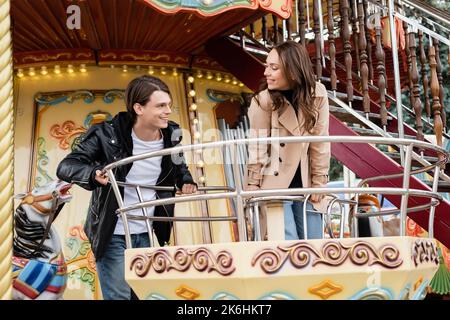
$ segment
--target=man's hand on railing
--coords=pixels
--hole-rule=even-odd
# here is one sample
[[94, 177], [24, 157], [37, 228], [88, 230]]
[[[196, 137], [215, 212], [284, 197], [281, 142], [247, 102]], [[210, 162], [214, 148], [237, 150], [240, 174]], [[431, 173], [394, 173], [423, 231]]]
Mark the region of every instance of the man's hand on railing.
[[104, 172], [100, 170], [96, 170], [96, 174], [95, 179], [96, 181], [103, 185], [107, 185], [109, 181], [109, 179], [105, 172]]
[[182, 191], [181, 189], [182, 194], [192, 194], [197, 192], [197, 186], [193, 184], [184, 184], [182, 187]]

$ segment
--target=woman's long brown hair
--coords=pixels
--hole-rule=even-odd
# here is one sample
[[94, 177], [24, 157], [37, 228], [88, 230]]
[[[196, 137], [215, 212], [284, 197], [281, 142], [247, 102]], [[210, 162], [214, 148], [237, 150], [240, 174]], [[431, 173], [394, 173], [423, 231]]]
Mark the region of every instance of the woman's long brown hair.
[[[301, 111], [305, 119], [305, 129], [311, 134], [318, 118], [318, 111], [314, 104], [315, 90], [315, 77], [310, 59], [307, 51], [304, 46], [294, 41], [286, 41], [274, 47], [279, 56], [280, 62], [290, 89], [293, 90], [293, 107]], [[284, 96], [279, 90], [268, 90], [273, 102], [273, 111], [282, 107], [284, 103]], [[268, 88], [266, 79], [264, 78], [261, 84], [260, 89], [255, 96], [258, 100], [257, 94]]]

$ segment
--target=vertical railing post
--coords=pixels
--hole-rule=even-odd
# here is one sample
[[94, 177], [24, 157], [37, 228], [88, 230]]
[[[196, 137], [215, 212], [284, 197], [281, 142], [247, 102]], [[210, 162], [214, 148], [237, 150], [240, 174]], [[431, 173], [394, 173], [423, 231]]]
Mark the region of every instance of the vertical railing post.
[[254, 208], [253, 215], [254, 213], [253, 220], [253, 226], [252, 230], [253, 234], [253, 240], [256, 241], [262, 241], [260, 224], [259, 215], [259, 204], [257, 203], [255, 203]]
[[264, 46], [267, 46], [267, 21], [266, 16], [263, 16], [261, 19], [261, 25], [262, 31], [261, 29], [262, 35], [262, 37]]
[[364, 22], [365, 22], [364, 12], [364, 8], [363, 4], [361, 0], [359, 0], [358, 4], [358, 8], [359, 30], [359, 47], [361, 56], [360, 57], [360, 71], [361, 81], [363, 96], [363, 109], [366, 114], [367, 120], [369, 118], [370, 108], [370, 99], [368, 89], [369, 72], [368, 67], [368, 58], [367, 54], [366, 49], [367, 44], [366, 39]]
[[323, 15], [322, 0], [318, 0], [319, 21], [320, 37], [321, 56], [322, 60], [322, 65], [325, 69], [326, 66], [325, 64], [324, 45], [324, 38], [323, 36], [324, 32]]
[[286, 27], [287, 39], [288, 40], [292, 40], [292, 24], [291, 20], [292, 21], [291, 17], [290, 17], [285, 20], [284, 21]]
[[358, 11], [357, 6], [358, 0], [349, 0], [350, 5], [349, 8], [351, 11], [351, 15], [350, 20], [352, 28], [352, 34], [354, 50], [355, 56], [357, 73], [359, 74], [361, 69], [360, 68], [360, 54], [358, 30]]
[[425, 47], [423, 39], [423, 31], [419, 29], [418, 34], [419, 42], [419, 46], [421, 70], [421, 74], [423, 87], [424, 98], [425, 104], [425, 109], [428, 121], [430, 121], [431, 117], [430, 98], [429, 100], [428, 89], [428, 78], [426, 68], [426, 62]]
[[305, 46], [305, 31], [306, 33], [305, 26], [305, 7], [304, 0], [299, 0], [299, 4], [298, 2], [299, 8], [299, 17], [300, 31], [299, 29], [300, 36], [300, 40], [301, 44]]
[[381, 32], [381, 24], [380, 17], [381, 13], [377, 13], [375, 20], [376, 42], [376, 50], [375, 52], [377, 60], [377, 65], [376, 69], [378, 74], [378, 82], [377, 82], [379, 90], [380, 97], [379, 102], [380, 106], [380, 110], [381, 124], [384, 131], [388, 130], [387, 129], [387, 114], [385, 93], [386, 91], [385, 63], [385, 55], [384, 50], [382, 45]]
[[327, 23], [328, 33], [328, 39], [329, 47], [328, 51], [330, 59], [330, 70], [331, 74], [330, 76], [331, 82], [331, 88], [333, 91], [334, 96], [336, 96], [337, 84], [336, 66], [335, 62], [336, 58], [336, 53], [334, 33], [333, 9], [333, 0], [328, 0], [327, 3], [328, 19]]
[[[152, 226], [150, 223], [149, 219], [146, 219], [145, 221], [148, 232], [150, 247], [153, 247], [153, 243], [154, 243], [153, 239], [153, 235]], [[144, 202], [144, 197], [143, 199], [142, 193], [139, 186], [136, 187], [136, 192], [138, 196], [138, 198], [141, 203]], [[142, 213], [144, 217], [147, 217], [147, 207], [143, 207], [142, 209]]]
[[[311, 194], [309, 194], [305, 197], [304, 201], [303, 210], [303, 224], [304, 236], [304, 240], [307, 240], [308, 238], [308, 233], [307, 218], [308, 220], [307, 213], [307, 203], [311, 196]], [[324, 218], [323, 216], [322, 218]]]
[[[428, 235], [430, 239], [434, 238], [434, 219], [436, 206], [431, 206], [430, 209], [429, 217], [428, 230]], [[438, 193], [438, 186], [440, 169], [438, 165], [436, 165], [434, 173], [432, 191], [434, 193]]]
[[[397, 39], [396, 32], [396, 25], [394, 20], [395, 14], [394, 0], [388, 0], [389, 17], [391, 40], [391, 46], [393, 62], [394, 72], [395, 92], [397, 112], [398, 124], [398, 133], [400, 139], [404, 138], [403, 117], [402, 95], [401, 92], [400, 75], [398, 55]], [[401, 162], [404, 167], [404, 150], [403, 145], [399, 150]]]
[[435, 38], [433, 38], [433, 44], [435, 48], [436, 56], [435, 55], [436, 63], [436, 72], [438, 80], [439, 86], [439, 99], [441, 107], [441, 115], [443, 126], [443, 131], [446, 132], [446, 112], [444, 102], [444, 92], [443, 83], [442, 68], [440, 56], [439, 41]]
[[235, 181], [236, 199], [236, 208], [238, 229], [239, 241], [241, 242], [246, 240], [245, 222], [244, 211], [243, 198], [241, 194], [243, 189], [242, 188], [241, 177], [240, 179], [239, 173], [238, 160], [238, 156], [235, 144], [230, 144], [230, 151], [232, 163], [232, 167], [233, 175]]
[[420, 93], [418, 73], [417, 67], [416, 50], [416, 46], [415, 33], [413, 29], [409, 35], [409, 40], [411, 59], [411, 79], [413, 87], [412, 93], [413, 99], [413, 106], [415, 114], [416, 120], [416, 128], [417, 132], [416, 136], [419, 141], [424, 141], [422, 118], [422, 105], [420, 99]]
[[352, 72], [352, 62], [351, 49], [352, 49], [350, 40], [349, 25], [349, 5], [348, 0], [343, 0], [340, 2], [341, 18], [341, 32], [344, 44], [345, 65], [346, 73], [346, 85], [347, 97], [349, 106], [351, 106], [353, 99], [353, 95]]
[[373, 83], [374, 77], [373, 67], [372, 54], [372, 43], [370, 33], [368, 26], [368, 17], [369, 13], [368, 8], [368, 1], [363, 1], [364, 17], [365, 32], [366, 42], [367, 43], [366, 50], [368, 58], [368, 63], [369, 79], [371, 83]]
[[321, 0], [314, 0], [313, 3], [313, 16], [315, 40], [315, 69], [316, 73], [317, 81], [321, 81], [322, 73], [322, 58], [321, 37], [320, 22], [321, 18], [319, 15], [319, 1]]
[[[124, 204], [123, 199], [121, 194], [114, 174], [112, 170], [108, 170], [107, 173], [112, 187], [118, 204], [119, 208], [123, 208]], [[130, 232], [128, 223], [127, 214], [126, 212], [122, 212], [121, 215], [122, 220], [125, 234], [126, 245], [127, 249], [131, 249], [132, 248]], [[117, 213], [112, 213], [115, 214]]]
[[277, 45], [279, 43], [278, 32], [278, 17], [276, 15], [272, 15], [273, 25], [273, 45]]
[[410, 28], [406, 22], [403, 22], [403, 28], [405, 36], [405, 51], [407, 59], [407, 66], [408, 86], [409, 90], [408, 91], [410, 103], [410, 107], [412, 110], [414, 103], [413, 92], [413, 88], [411, 70], [412, 66], [411, 65], [411, 54], [409, 42], [409, 30]]
[[429, 55], [430, 73], [431, 71], [430, 80], [430, 86], [432, 98], [432, 108], [434, 124], [434, 130], [436, 137], [436, 141], [437, 145], [442, 146], [443, 126], [441, 115], [441, 109], [439, 94], [439, 85], [437, 73], [436, 68], [437, 63], [436, 62], [436, 58], [435, 48], [432, 44], [430, 39]]
[[409, 186], [411, 167], [411, 162], [413, 149], [413, 145], [409, 144], [406, 149], [406, 156], [403, 167], [404, 169], [403, 180], [403, 184], [402, 188], [406, 190], [401, 199], [400, 216], [400, 236], [406, 236], [406, 221], [408, 204], [409, 194]]

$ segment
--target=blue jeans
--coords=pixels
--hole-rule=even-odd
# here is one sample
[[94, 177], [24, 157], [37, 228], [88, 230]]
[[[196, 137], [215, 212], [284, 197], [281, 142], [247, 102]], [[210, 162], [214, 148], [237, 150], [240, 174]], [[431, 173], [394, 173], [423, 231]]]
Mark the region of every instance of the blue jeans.
[[[126, 248], [125, 235], [113, 235], [104, 255], [96, 263], [97, 273], [99, 277], [103, 298], [105, 300], [130, 300], [132, 296], [131, 289], [125, 280], [124, 252]], [[131, 237], [132, 247], [135, 248], [149, 247], [150, 245], [148, 233], [143, 233], [139, 234], [132, 234]]]
[[[304, 239], [303, 214], [303, 210], [304, 202], [298, 201], [284, 201], [285, 236], [285, 240], [295, 240]], [[322, 215], [313, 208], [312, 204], [308, 202], [307, 205], [307, 223], [308, 239], [323, 239], [322, 220]]]

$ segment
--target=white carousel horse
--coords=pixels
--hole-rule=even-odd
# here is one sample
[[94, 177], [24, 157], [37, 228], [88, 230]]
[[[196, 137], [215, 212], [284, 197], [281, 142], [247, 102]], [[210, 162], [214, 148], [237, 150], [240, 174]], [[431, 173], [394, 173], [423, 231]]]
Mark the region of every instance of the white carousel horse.
[[13, 272], [13, 298], [17, 300], [52, 300], [61, 299], [65, 288], [67, 275], [65, 261], [62, 253], [60, 239], [52, 223], [58, 215], [64, 204], [70, 201], [72, 197], [68, 192], [71, 187], [69, 183], [58, 181], [52, 181], [44, 186], [35, 188], [30, 192], [16, 195], [15, 198], [22, 200], [14, 215]]

